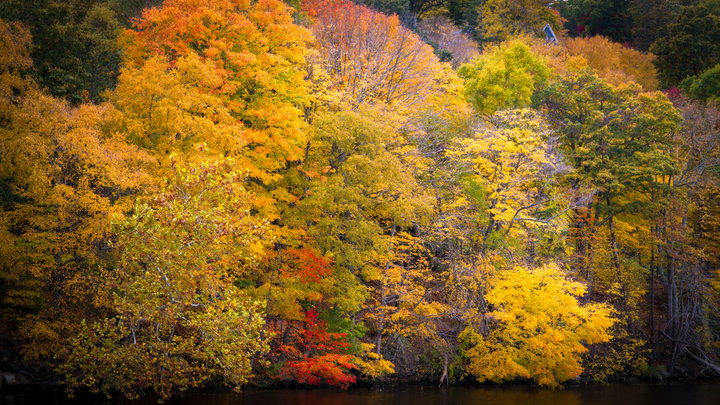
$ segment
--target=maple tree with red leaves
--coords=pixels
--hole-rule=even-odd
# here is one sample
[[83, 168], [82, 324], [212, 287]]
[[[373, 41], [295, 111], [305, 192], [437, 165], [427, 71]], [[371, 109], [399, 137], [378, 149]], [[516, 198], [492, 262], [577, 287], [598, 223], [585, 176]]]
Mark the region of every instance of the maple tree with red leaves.
[[318, 318], [318, 313], [314, 308], [305, 312], [305, 327], [299, 330], [295, 335], [296, 342], [295, 346], [283, 345], [277, 349], [290, 360], [285, 362], [279, 373], [280, 378], [294, 380], [300, 384], [317, 385], [324, 384], [346, 388], [357, 380], [350, 372], [358, 368], [354, 362], [355, 356], [349, 353], [352, 349], [346, 333], [328, 332], [328, 323]]

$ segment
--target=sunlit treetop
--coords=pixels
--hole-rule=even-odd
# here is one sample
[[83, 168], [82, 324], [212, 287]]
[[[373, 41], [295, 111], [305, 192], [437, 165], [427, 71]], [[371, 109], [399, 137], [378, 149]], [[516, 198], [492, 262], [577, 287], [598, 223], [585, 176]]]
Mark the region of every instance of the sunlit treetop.
[[320, 46], [324, 66], [333, 79], [332, 86], [343, 91], [348, 101], [355, 105], [367, 102], [379, 102], [388, 104], [409, 106], [421, 101], [433, 87], [435, 79], [442, 74], [441, 66], [431, 47], [416, 34], [402, 26], [396, 15], [388, 16], [364, 6], [357, 5], [347, 0], [305, 0], [302, 7], [313, 21], [311, 28]]
[[466, 96], [480, 114], [492, 114], [498, 110], [512, 108], [526, 107], [530, 105], [531, 97], [547, 83], [550, 71], [542, 57], [534, 53], [527, 44], [520, 40], [513, 40], [504, 43], [484, 53], [468, 63], [461, 66], [458, 71], [459, 75], [465, 79]]
[[312, 36], [306, 29], [293, 23], [292, 9], [279, 0], [215, 0], [211, 1], [189, 0], [167, 0], [162, 6], [145, 10], [132, 29], [123, 34], [126, 64], [129, 69], [142, 66], [152, 57], [167, 61], [167, 70], [174, 69], [183, 58], [198, 54], [203, 69], [214, 68], [212, 82], [187, 83], [198, 87], [200, 92], [220, 97], [223, 105], [244, 129], [240, 136], [253, 162], [260, 170], [273, 171], [283, 167], [287, 161], [298, 160], [301, 155], [304, 136], [301, 106], [307, 101], [309, 87], [305, 79], [305, 64], [306, 45]]

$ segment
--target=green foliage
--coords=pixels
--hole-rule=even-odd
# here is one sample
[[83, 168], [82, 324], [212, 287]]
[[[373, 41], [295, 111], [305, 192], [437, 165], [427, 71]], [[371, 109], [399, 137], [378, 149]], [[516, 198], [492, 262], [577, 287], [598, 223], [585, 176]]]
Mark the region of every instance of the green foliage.
[[590, 185], [600, 193], [598, 200], [598, 218], [608, 218], [624, 209], [610, 204], [609, 200], [625, 194], [631, 190], [637, 191], [659, 186], [656, 177], [673, 174], [676, 170], [670, 151], [673, 131], [678, 130], [681, 118], [666, 96], [658, 92], [643, 92], [634, 84], [613, 88], [600, 79], [589, 69], [571, 72], [546, 89], [541, 96], [541, 104], [551, 121], [558, 128], [560, 145], [568, 161], [576, 169], [566, 177], [574, 187]]
[[478, 25], [481, 21], [480, 17], [480, 8], [484, 0], [446, 0], [444, 3], [447, 10], [448, 16], [458, 27], [464, 28], [470, 32], [476, 40], [480, 40], [480, 32], [477, 31]]
[[681, 84], [681, 86], [688, 96], [694, 99], [705, 102], [710, 101], [720, 102], [720, 63], [702, 73], [698, 76], [687, 77]]
[[672, 86], [679, 83], [688, 76], [698, 75], [720, 62], [720, 40], [720, 9], [701, 3], [696, 5], [683, 7], [676, 15], [675, 19], [667, 26], [665, 34], [656, 40], [650, 48], [651, 52], [657, 55], [656, 63], [661, 81], [665, 86]]
[[5, 19], [19, 21], [28, 26], [33, 38], [32, 56], [34, 63], [33, 78], [42, 86], [47, 88], [53, 95], [66, 98], [75, 103], [88, 100], [99, 101], [103, 91], [114, 86], [120, 61], [120, 50], [116, 42], [121, 26], [112, 9], [106, 2], [99, 0], [74, 0], [70, 1], [54, 0], [8, 0], [0, 3], [0, 13]]
[[685, 0], [629, 0], [628, 12], [632, 20], [632, 25], [631, 30], [633, 46], [642, 51], [647, 51], [654, 42], [663, 36], [667, 26], [674, 19], [682, 4], [689, 3]]
[[458, 71], [459, 75], [465, 80], [465, 90], [467, 98], [480, 114], [489, 115], [498, 110], [512, 108], [522, 108], [530, 105], [532, 96], [546, 85], [549, 74], [549, 70], [542, 59], [533, 53], [527, 45], [520, 41], [514, 40], [503, 44], [498, 47], [484, 53], [469, 63], [462, 65]]
[[571, 19], [571, 25], [576, 33], [585, 36], [590, 36], [601, 35], [609, 38], [616, 42], [629, 42], [631, 38], [631, 30], [632, 22], [628, 9], [629, 0], [569, 0], [563, 8]]

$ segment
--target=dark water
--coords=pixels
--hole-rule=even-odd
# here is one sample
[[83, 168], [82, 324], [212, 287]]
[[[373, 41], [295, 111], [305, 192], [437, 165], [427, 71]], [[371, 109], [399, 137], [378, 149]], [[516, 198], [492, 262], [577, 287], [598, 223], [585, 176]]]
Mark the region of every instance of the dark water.
[[[271, 405], [428, 405], [432, 404], [453, 405], [653, 405], [720, 405], [720, 382], [686, 384], [647, 384], [643, 383], [594, 385], [568, 387], [562, 390], [550, 390], [515, 386], [505, 387], [452, 387], [447, 389], [411, 387], [380, 390], [364, 390], [358, 389], [346, 391], [322, 390], [298, 390], [250, 391], [239, 393], [220, 391], [196, 391], [179, 394], [165, 403], [172, 405]], [[147, 398], [136, 401], [129, 401], [118, 398], [107, 400], [95, 397], [85, 397], [72, 400], [66, 398], [62, 392], [24, 392], [20, 393], [0, 393], [0, 405], [41, 405], [83, 404], [114, 405], [148, 405], [157, 403], [155, 399]]]

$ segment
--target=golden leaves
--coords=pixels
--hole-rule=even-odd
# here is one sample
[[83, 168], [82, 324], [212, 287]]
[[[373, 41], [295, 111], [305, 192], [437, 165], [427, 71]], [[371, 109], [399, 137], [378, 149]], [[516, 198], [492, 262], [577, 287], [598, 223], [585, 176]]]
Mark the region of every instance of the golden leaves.
[[584, 345], [606, 342], [611, 338], [607, 331], [614, 323], [610, 307], [600, 304], [580, 304], [577, 299], [585, 293], [585, 286], [577, 282], [570, 281], [554, 263], [531, 270], [517, 267], [499, 273], [486, 297], [493, 310], [485, 315], [485, 322], [489, 331], [483, 333], [468, 325], [459, 338], [469, 345], [466, 354], [470, 360], [468, 371], [480, 381], [490, 380], [498, 382], [520, 378], [532, 378], [540, 385], [553, 387], [582, 373], [579, 355], [588, 350]]

